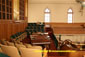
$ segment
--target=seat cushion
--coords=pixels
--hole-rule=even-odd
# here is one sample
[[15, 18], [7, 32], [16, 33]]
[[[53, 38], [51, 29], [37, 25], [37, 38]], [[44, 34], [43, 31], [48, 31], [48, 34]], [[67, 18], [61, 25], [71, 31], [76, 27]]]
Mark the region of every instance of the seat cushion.
[[0, 53], [0, 57], [11, 57], [3, 53]]

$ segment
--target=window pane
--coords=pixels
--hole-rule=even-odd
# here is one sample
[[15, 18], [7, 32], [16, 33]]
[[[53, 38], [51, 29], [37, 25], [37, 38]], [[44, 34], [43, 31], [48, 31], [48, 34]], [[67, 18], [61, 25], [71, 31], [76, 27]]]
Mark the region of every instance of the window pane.
[[50, 10], [48, 9], [46, 9], [45, 12], [50, 12]]
[[72, 14], [68, 14], [68, 19], [72, 19]]
[[50, 22], [50, 14], [45, 14], [45, 22]]
[[72, 23], [72, 14], [68, 14], [68, 23]]
[[50, 22], [50, 11], [47, 7], [47, 9], [45, 9], [45, 22]]
[[69, 9], [68, 12], [72, 12], [72, 9]]

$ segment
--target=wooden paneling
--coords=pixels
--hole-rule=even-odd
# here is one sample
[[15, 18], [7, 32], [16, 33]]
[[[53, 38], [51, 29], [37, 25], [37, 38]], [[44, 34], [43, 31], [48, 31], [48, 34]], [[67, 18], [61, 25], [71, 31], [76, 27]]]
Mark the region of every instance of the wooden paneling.
[[55, 34], [85, 34], [85, 23], [44, 23], [50, 25], [52, 26], [50, 27], [52, 27]]
[[0, 19], [0, 39], [6, 38], [5, 39], [9, 40], [11, 35], [16, 34], [18, 32], [23, 32], [27, 26], [27, 23], [24, 21], [18, 23], [11, 21], [1, 21]]

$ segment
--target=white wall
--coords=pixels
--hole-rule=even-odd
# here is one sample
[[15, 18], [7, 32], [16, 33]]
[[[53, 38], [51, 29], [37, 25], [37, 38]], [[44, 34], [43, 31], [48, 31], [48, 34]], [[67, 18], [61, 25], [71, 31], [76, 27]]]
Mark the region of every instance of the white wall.
[[69, 8], [72, 8], [73, 10], [73, 23], [82, 23], [80, 22], [84, 23], [85, 21], [85, 7], [83, 11], [83, 15], [82, 17], [82, 13], [78, 11], [80, 11], [80, 4], [76, 3], [53, 3], [55, 4], [51, 3], [47, 3], [49, 4], [45, 3], [46, 4], [43, 3], [39, 4], [41, 3], [29, 3], [28, 6], [28, 22], [44, 22], [44, 12], [45, 8], [49, 8], [51, 11], [51, 22], [63, 23], [61, 22], [66, 23], [67, 23], [67, 12]]

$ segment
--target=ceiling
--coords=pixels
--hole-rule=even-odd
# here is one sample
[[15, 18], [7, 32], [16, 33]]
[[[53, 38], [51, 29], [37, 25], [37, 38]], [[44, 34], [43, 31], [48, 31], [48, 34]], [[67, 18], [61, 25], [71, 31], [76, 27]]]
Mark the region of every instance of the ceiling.
[[30, 4], [31, 3], [76, 3], [75, 0], [28, 0]]

